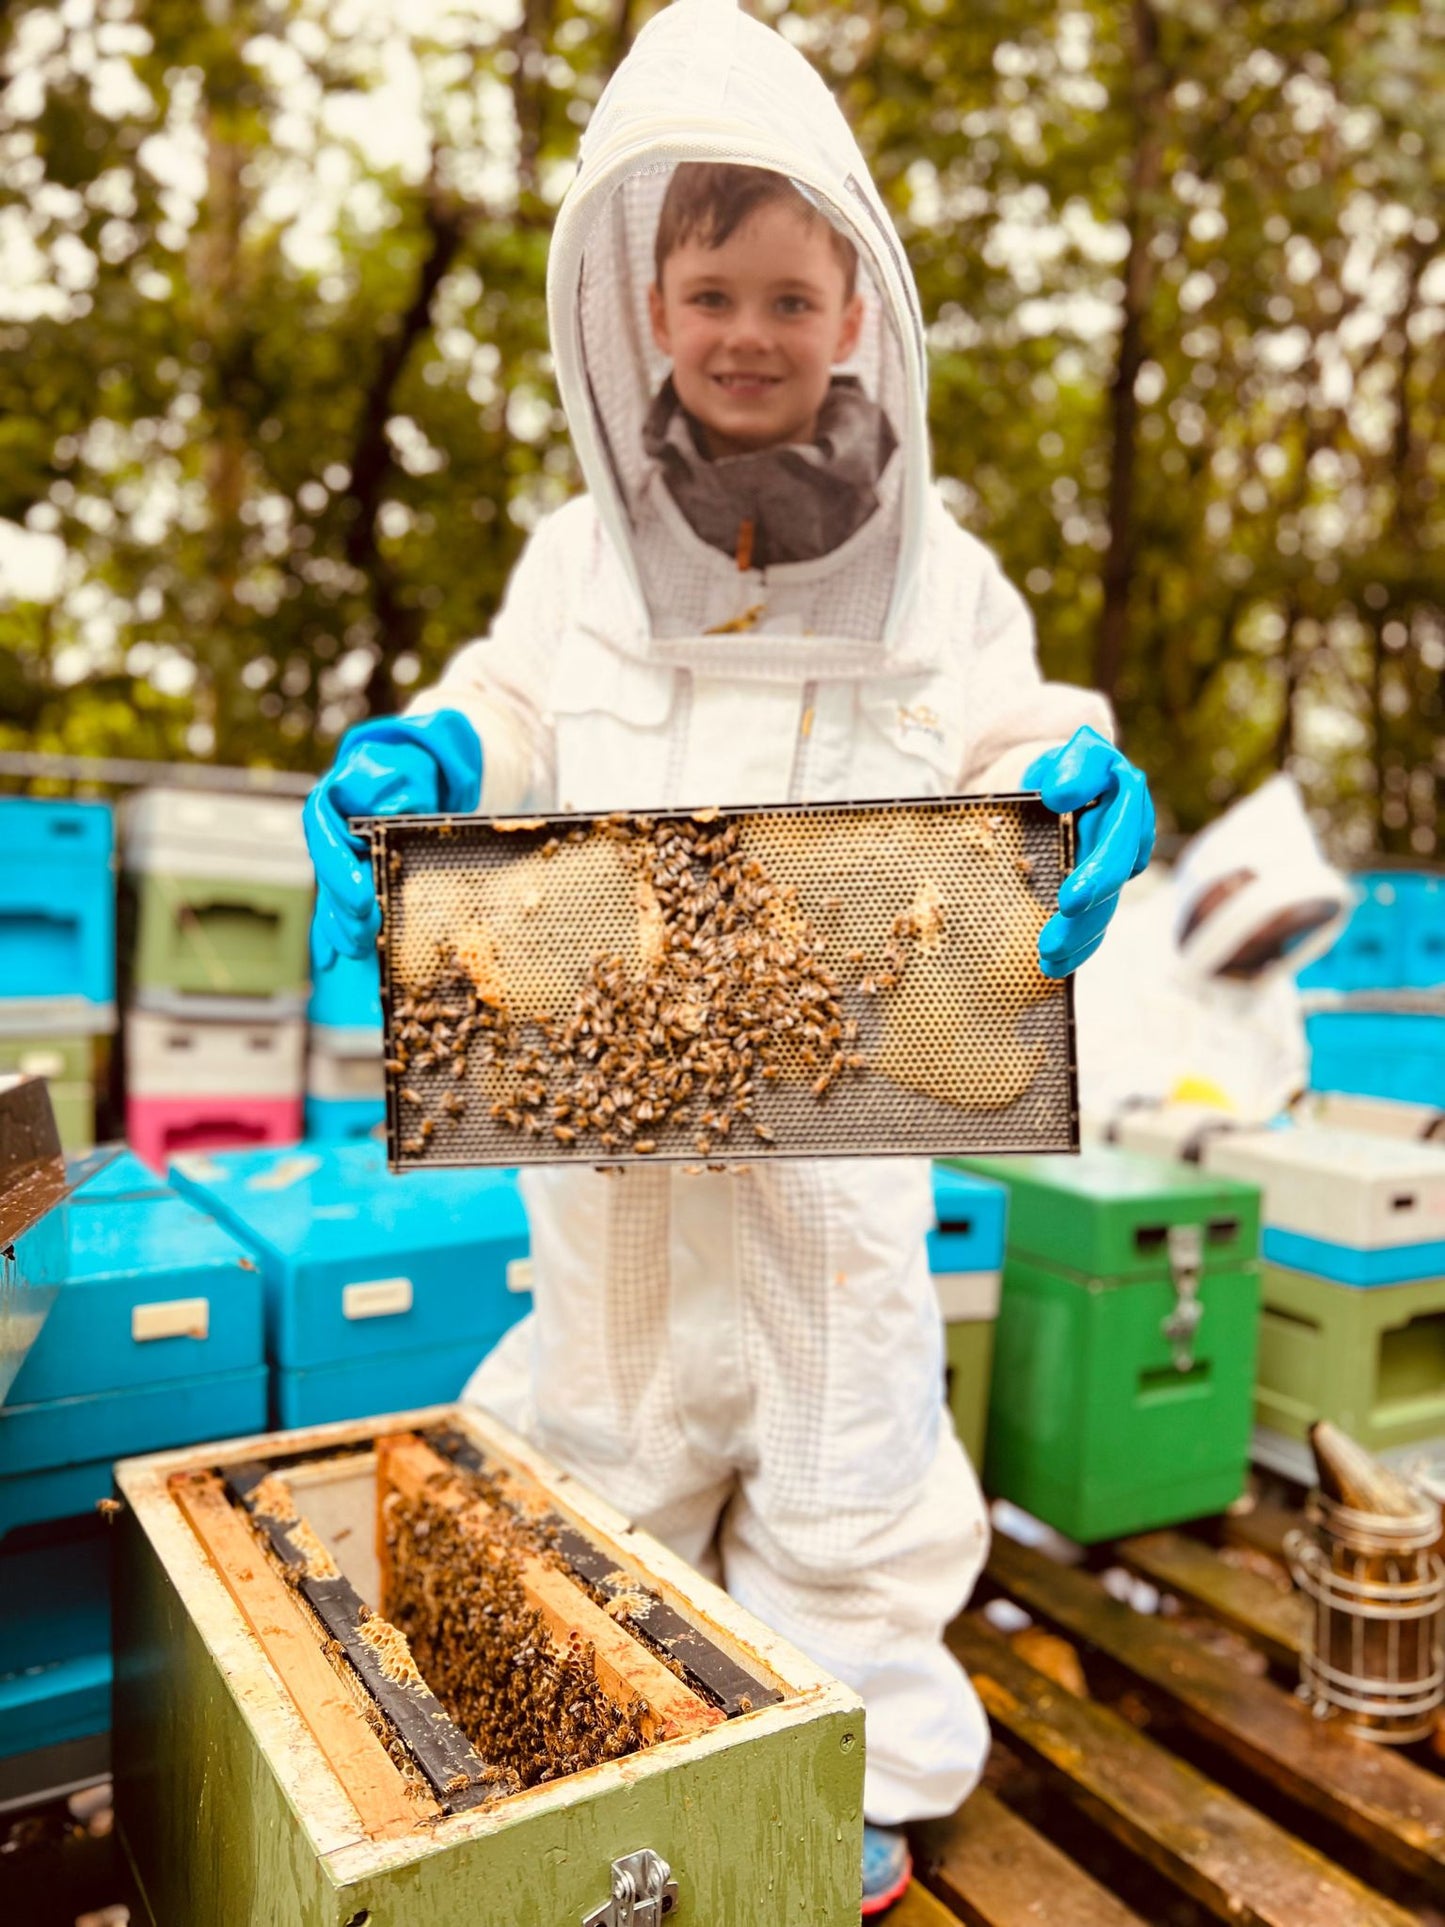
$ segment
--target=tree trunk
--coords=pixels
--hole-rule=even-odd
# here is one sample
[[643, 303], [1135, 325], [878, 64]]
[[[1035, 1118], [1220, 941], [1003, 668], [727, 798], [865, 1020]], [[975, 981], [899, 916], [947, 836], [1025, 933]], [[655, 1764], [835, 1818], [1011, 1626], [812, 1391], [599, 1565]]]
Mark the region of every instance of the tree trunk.
[[1137, 380], [1145, 358], [1145, 321], [1155, 273], [1151, 245], [1155, 233], [1154, 200], [1162, 172], [1164, 141], [1160, 123], [1168, 84], [1160, 67], [1158, 23], [1150, 0], [1134, 0], [1131, 99], [1135, 128], [1135, 147], [1128, 185], [1125, 222], [1130, 240], [1124, 268], [1123, 311], [1116, 367], [1110, 389], [1111, 463], [1107, 505], [1109, 544], [1103, 567], [1103, 599], [1096, 641], [1093, 680], [1101, 693], [1114, 700], [1126, 652], [1130, 593], [1136, 546], [1135, 513], [1138, 419]]

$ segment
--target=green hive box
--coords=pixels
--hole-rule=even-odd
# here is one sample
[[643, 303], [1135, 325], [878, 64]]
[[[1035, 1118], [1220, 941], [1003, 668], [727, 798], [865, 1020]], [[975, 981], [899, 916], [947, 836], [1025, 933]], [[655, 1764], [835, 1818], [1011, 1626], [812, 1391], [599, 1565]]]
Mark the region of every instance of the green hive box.
[[1445, 1436], [1445, 1278], [1361, 1289], [1266, 1263], [1262, 1271], [1262, 1310], [1256, 1406], [1258, 1424], [1302, 1442], [1316, 1419], [1331, 1420], [1374, 1453]]
[[166, 991], [191, 996], [268, 997], [281, 993], [304, 994], [308, 964], [307, 938], [312, 898], [307, 888], [260, 880], [208, 879], [152, 873], [130, 879], [135, 896], [136, 937], [131, 974], [136, 991]]
[[[852, 1927], [858, 1922], [864, 1732], [860, 1701], [665, 1550], [476, 1410], [449, 1407], [129, 1460], [115, 1469], [124, 1511], [115, 1524], [115, 1756], [116, 1826], [144, 1900], [138, 1919], [169, 1927], [581, 1927], [584, 1920], [656, 1920], [658, 1908], [610, 1910], [614, 1864], [650, 1849], [677, 1882], [667, 1927], [742, 1927], [745, 1922]], [[517, 1478], [551, 1510], [558, 1557], [575, 1569], [579, 1543], [620, 1611], [610, 1623], [637, 1642], [633, 1616], [645, 1620], [678, 1673], [649, 1657], [669, 1693], [700, 1675], [720, 1689], [699, 1726], [655, 1735], [654, 1744], [481, 1805], [466, 1803], [467, 1772], [427, 1783], [447, 1807], [415, 1810], [398, 1769], [408, 1748], [413, 1778], [426, 1750], [461, 1738], [434, 1701], [382, 1747], [355, 1732], [359, 1689], [334, 1684], [358, 1645], [332, 1643], [302, 1605], [337, 1589], [309, 1554], [283, 1583], [236, 1495], [236, 1484], [277, 1471], [356, 1598], [379, 1599], [377, 1436], [400, 1431], [452, 1442], [502, 1484]], [[415, 1689], [392, 1664], [392, 1700], [372, 1692], [364, 1725]], [[287, 1596], [257, 1603], [258, 1579]]]
[[984, 1485], [1083, 1544], [1219, 1511], [1240, 1495], [1249, 1459], [1260, 1298], [1257, 1262], [1260, 1194], [1251, 1186], [1099, 1146], [1076, 1157], [986, 1158], [961, 1161], [962, 1167], [1009, 1185], [1009, 1236], [989, 1403]]

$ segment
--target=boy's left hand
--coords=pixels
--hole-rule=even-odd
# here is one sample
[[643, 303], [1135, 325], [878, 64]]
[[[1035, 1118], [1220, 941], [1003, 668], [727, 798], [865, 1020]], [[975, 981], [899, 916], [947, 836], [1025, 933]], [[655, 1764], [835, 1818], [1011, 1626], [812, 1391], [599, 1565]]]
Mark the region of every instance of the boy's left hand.
[[1045, 804], [1056, 813], [1076, 812], [1077, 864], [1060, 886], [1057, 913], [1042, 927], [1038, 946], [1040, 966], [1046, 977], [1063, 978], [1074, 971], [1100, 946], [1123, 885], [1147, 867], [1155, 838], [1155, 813], [1144, 775], [1093, 728], [1081, 727], [1065, 746], [1042, 753], [1024, 771], [1022, 786], [1039, 791]]

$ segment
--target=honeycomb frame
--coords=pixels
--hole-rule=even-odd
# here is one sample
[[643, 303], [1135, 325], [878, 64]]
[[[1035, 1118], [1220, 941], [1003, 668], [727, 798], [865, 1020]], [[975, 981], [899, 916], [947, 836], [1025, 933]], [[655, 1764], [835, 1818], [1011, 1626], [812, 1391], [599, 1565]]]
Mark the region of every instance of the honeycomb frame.
[[1072, 981], [1043, 977], [1035, 945], [1073, 860], [1073, 824], [1027, 792], [995, 796], [529, 816], [401, 816], [366, 820], [379, 899], [388, 1158], [392, 1169], [665, 1161], [716, 1167], [777, 1157], [1075, 1151], [1079, 1141]]

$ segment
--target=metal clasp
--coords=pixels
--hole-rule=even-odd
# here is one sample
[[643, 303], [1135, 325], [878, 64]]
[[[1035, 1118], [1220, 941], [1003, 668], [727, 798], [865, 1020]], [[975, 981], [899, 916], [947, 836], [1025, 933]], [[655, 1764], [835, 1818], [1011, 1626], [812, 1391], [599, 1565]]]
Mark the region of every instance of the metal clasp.
[[1198, 1293], [1203, 1264], [1204, 1233], [1201, 1226], [1194, 1224], [1179, 1224], [1168, 1227], [1167, 1248], [1171, 1277], [1176, 1296], [1175, 1306], [1161, 1323], [1161, 1333], [1171, 1344], [1175, 1369], [1184, 1374], [1194, 1366], [1193, 1340], [1204, 1311]]
[[651, 1849], [642, 1849], [612, 1862], [610, 1898], [583, 1918], [582, 1927], [656, 1927], [678, 1905], [678, 1888], [667, 1862]]

